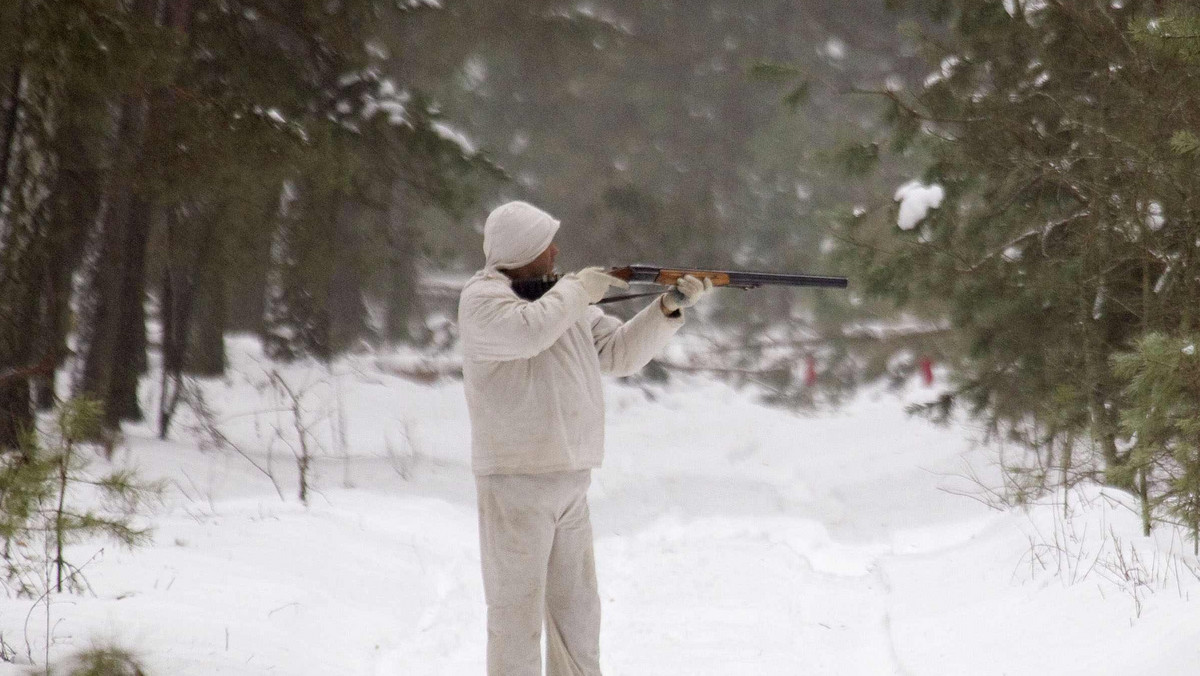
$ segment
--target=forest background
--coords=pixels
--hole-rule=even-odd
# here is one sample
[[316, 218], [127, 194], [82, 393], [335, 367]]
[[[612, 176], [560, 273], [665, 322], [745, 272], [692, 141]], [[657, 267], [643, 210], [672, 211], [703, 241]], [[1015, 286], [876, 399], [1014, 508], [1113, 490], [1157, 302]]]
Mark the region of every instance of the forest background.
[[[849, 275], [850, 293], [765, 290], [714, 298], [712, 349], [687, 364], [661, 362], [643, 377], [668, 379], [672, 368], [707, 370], [761, 389], [764, 400], [786, 406], [832, 405], [859, 384], [885, 378], [900, 381], [936, 363], [954, 387], [918, 411], [939, 419], [964, 406], [993, 432], [1027, 451], [1011, 461], [1006, 497], [1018, 502], [1081, 481], [1103, 482], [1139, 496], [1146, 531], [1163, 519], [1200, 533], [1200, 367], [1196, 357], [1197, 125], [1200, 14], [1183, 0], [928, 0], [909, 2], [592, 2], [429, 0], [19, 0], [0, 6], [0, 441], [9, 463], [31, 462], [34, 413], [75, 397], [102, 402], [103, 429], [151, 416], [166, 437], [189, 378], [223, 374], [227, 332], [257, 333], [274, 359], [318, 358], [406, 343], [436, 352], [454, 348], [443, 284], [479, 267], [480, 224], [489, 207], [514, 197], [535, 202], [562, 219], [563, 267], [640, 262]], [[137, 393], [151, 351], [162, 356], [162, 393], [152, 412]], [[903, 207], [914, 193], [937, 207], [908, 218]]]

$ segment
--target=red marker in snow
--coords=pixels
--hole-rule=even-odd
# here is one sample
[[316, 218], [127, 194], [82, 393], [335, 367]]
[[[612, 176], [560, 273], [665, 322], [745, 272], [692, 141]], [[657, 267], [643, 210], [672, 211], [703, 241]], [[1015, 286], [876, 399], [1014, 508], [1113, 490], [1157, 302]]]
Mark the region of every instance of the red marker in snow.
[[932, 385], [933, 381], [932, 361], [928, 356], [923, 356], [920, 361], [920, 368], [924, 385], [928, 387]]

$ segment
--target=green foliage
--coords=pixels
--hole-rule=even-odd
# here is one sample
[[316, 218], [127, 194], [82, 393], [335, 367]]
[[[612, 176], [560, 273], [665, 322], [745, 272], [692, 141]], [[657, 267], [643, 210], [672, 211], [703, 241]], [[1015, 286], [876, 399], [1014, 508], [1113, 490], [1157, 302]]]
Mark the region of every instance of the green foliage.
[[38, 449], [36, 435], [30, 435], [23, 444], [22, 454], [12, 453], [0, 454], [0, 540], [6, 543], [14, 542], [27, 533], [29, 524], [33, 521], [41, 504], [48, 500], [52, 492], [51, 479], [55, 470], [54, 464], [44, 459]]
[[[229, 182], [236, 192], [245, 180], [266, 182], [267, 192], [254, 194], [246, 208], [257, 215], [270, 214], [265, 223], [274, 232], [256, 239], [256, 254], [269, 261], [269, 300], [263, 330], [272, 357], [288, 359], [308, 354], [324, 360], [370, 335], [364, 300], [412, 292], [392, 277], [374, 275], [370, 272], [416, 252], [396, 246], [393, 222], [396, 209], [416, 205], [437, 207], [457, 219], [476, 198], [477, 182], [503, 176], [485, 153], [463, 147], [447, 136], [437, 104], [421, 92], [408, 89], [382, 73], [388, 65], [376, 24], [366, 17], [390, 12], [382, 3], [360, 0], [333, 8], [318, 3], [304, 29], [330, 41], [316, 57], [290, 53], [288, 43], [256, 36], [249, 48], [265, 53], [281, 71], [275, 79], [244, 81], [245, 93], [233, 91], [242, 101], [241, 118], [274, 142], [258, 160], [261, 164], [242, 169], [248, 176], [230, 175]], [[244, 24], [244, 18], [214, 15], [193, 40], [203, 42], [206, 35], [229, 50], [230, 58], [218, 71], [202, 60], [194, 65], [199, 79], [218, 77], [224, 84], [231, 69], [237, 69], [247, 37], [227, 24]], [[243, 142], [227, 138], [219, 156], [202, 159], [197, 165], [210, 168], [236, 167], [245, 153]], [[281, 16], [266, 17], [298, 31]], [[285, 208], [271, 215], [282, 194]], [[198, 188], [190, 178], [184, 185], [189, 192]], [[197, 129], [211, 128], [213, 122], [201, 120]], [[303, 31], [304, 40], [318, 38]], [[193, 219], [208, 217], [199, 211]]]
[[[1117, 443], [1131, 391], [1109, 357], [1131, 350], [1145, 334], [1188, 335], [1196, 326], [1195, 234], [1200, 228], [1200, 184], [1194, 162], [1200, 98], [1196, 11], [1183, 1], [1106, 3], [1003, 3], [978, 0], [923, 3], [931, 20], [945, 22], [920, 39], [931, 73], [909, 89], [880, 91], [891, 133], [860, 144], [847, 165], [867, 169], [871, 142], [899, 154], [917, 149], [930, 160], [921, 179], [943, 186], [946, 200], [916, 228], [903, 232], [895, 226], [898, 206], [844, 221], [844, 239], [870, 291], [907, 309], [940, 302], [960, 342], [953, 397], [969, 402], [991, 431], [1026, 443], [1039, 467], [1059, 464], [1061, 473], [1038, 475], [1064, 483], [1089, 474], [1130, 489], [1148, 466]], [[1099, 453], [1072, 453], [1074, 447], [1098, 449]]]
[[[88, 457], [92, 452], [89, 436], [102, 422], [103, 409], [99, 403], [79, 398], [63, 403], [51, 429], [29, 437], [21, 452], [0, 455], [0, 537], [3, 541], [5, 578], [17, 594], [35, 597], [53, 591], [83, 588], [82, 570], [66, 558], [66, 547], [96, 538], [104, 538], [132, 548], [149, 542], [150, 530], [138, 524], [138, 516], [148, 502], [162, 491], [161, 484], [144, 482], [130, 469], [115, 469], [109, 472], [95, 472]], [[53, 589], [43, 588], [49, 578]]]
[[875, 143], [853, 143], [845, 146], [839, 153], [839, 157], [843, 171], [847, 177], [860, 178], [867, 176], [877, 167], [880, 159], [880, 146]]
[[1166, 11], [1156, 15], [1149, 13], [1139, 17], [1132, 24], [1130, 33], [1133, 40], [1151, 50], [1158, 56], [1195, 64], [1200, 63], [1200, 12], [1192, 3], [1167, 3]]
[[[360, 272], [383, 259], [412, 258], [419, 252], [396, 245], [391, 229], [396, 207], [437, 207], [460, 219], [484, 183], [503, 177], [485, 153], [462, 148], [438, 128], [445, 121], [436, 102], [382, 73], [393, 60], [386, 39], [399, 23], [421, 17], [414, 5], [390, 0], [263, 2], [200, 0], [157, 2], [117, 0], [20, 0], [0, 6], [0, 101], [21, 123], [0, 141], [12, 153], [10, 182], [25, 181], [25, 190], [0, 190], [9, 200], [4, 212], [30, 232], [30, 247], [11, 247], [0, 240], [0, 267], [18, 272], [0, 277], [0, 313], [15, 319], [0, 326], [0, 365], [13, 366], [33, 349], [20, 344], [24, 308], [37, 306], [37, 273], [77, 264], [100, 213], [122, 214], [121, 204], [149, 205], [142, 213], [152, 229], [146, 274], [170, 287], [172, 326], [184, 328], [182, 352], [194, 350], [200, 323], [221, 323], [230, 304], [261, 306], [265, 281], [273, 262], [301, 261], [280, 273], [292, 286], [291, 297], [316, 299], [316, 307], [275, 314], [318, 314], [295, 321], [321, 324], [328, 335], [342, 322], [342, 336], [322, 335], [316, 342], [340, 349], [367, 333], [362, 316], [342, 320], [332, 288], [348, 296], [385, 298], [403, 292], [404, 279], [379, 280]], [[340, 243], [337, 258], [300, 252], [272, 261], [271, 246], [283, 239]], [[305, 192], [287, 219], [278, 212], [285, 183]], [[43, 260], [59, 238], [77, 249], [74, 262]], [[328, 261], [361, 273], [331, 278]], [[246, 293], [230, 303], [228, 288]], [[89, 296], [83, 308], [104, 307]]]
[[783, 99], [783, 103], [787, 105], [792, 112], [796, 112], [798, 108], [806, 102], [811, 95], [812, 83], [804, 78], [802, 69], [794, 65], [763, 61], [755, 64], [749, 69], [749, 75], [753, 80], [790, 85], [792, 87]]
[[1121, 416], [1120, 427], [1122, 433], [1134, 441], [1128, 462], [1121, 469], [1131, 481], [1135, 472], [1147, 477], [1150, 506], [1163, 510], [1167, 518], [1187, 525], [1196, 539], [1200, 534], [1200, 355], [1196, 355], [1200, 335], [1173, 337], [1156, 332], [1142, 336], [1131, 351], [1114, 355], [1112, 361], [1114, 373], [1125, 383], [1126, 407]]
[[58, 430], [63, 440], [67, 443], [76, 443], [81, 441], [101, 438], [103, 431], [102, 423], [104, 414], [102, 402], [84, 398], [76, 398], [59, 409]]
[[810, 98], [811, 94], [811, 84], [808, 82], [803, 82], [796, 86], [784, 97], [783, 102], [794, 112]]
[[1181, 155], [1195, 154], [1200, 148], [1200, 138], [1190, 131], [1180, 130], [1175, 133], [1171, 138], [1170, 143], [1172, 150]]
[[749, 73], [752, 78], [762, 81], [787, 83], [802, 77], [802, 70], [794, 65], [764, 61], [753, 64], [749, 69]]

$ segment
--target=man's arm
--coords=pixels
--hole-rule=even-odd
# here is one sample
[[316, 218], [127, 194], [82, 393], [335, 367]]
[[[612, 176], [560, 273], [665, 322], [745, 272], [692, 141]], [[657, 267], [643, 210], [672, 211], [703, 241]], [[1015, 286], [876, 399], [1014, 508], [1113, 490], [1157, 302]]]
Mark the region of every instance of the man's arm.
[[684, 323], [682, 313], [670, 317], [657, 297], [653, 302], [627, 322], [605, 314], [599, 308], [591, 307], [588, 311], [594, 341], [597, 351], [602, 372], [618, 376], [627, 376], [637, 372], [657, 354]]

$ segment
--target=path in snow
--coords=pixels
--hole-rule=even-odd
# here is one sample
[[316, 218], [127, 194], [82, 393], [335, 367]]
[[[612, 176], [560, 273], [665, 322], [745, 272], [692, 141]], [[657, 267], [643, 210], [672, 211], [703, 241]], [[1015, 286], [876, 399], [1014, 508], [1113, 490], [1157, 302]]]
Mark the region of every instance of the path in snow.
[[[898, 529], [955, 522], [963, 514], [978, 515], [979, 506], [936, 490], [972, 448], [961, 430], [939, 430], [904, 416], [900, 400], [886, 394], [841, 413], [809, 416], [762, 408], [721, 386], [699, 383], [695, 389], [662, 393], [652, 407], [637, 390], [610, 386], [609, 452], [605, 467], [595, 473], [590, 494], [603, 605], [602, 659], [606, 674], [736, 674], [752, 667], [763, 674], [907, 675], [892, 640], [887, 582], [880, 558], [893, 555]], [[377, 674], [478, 674], [482, 665], [481, 636], [464, 635], [461, 626], [483, 626], [481, 589], [474, 584], [453, 586], [438, 602], [437, 618], [381, 662]]]

